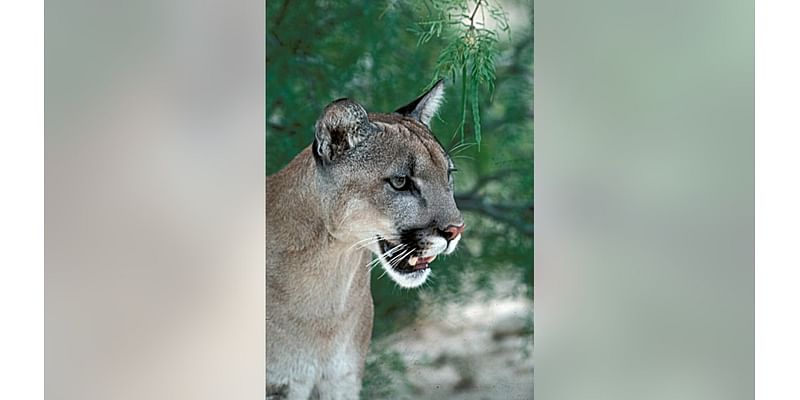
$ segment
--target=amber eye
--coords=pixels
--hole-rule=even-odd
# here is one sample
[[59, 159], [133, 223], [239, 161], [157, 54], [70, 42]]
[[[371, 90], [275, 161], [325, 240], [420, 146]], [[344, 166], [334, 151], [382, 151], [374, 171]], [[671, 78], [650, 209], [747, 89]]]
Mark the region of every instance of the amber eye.
[[389, 183], [393, 189], [400, 191], [410, 190], [410, 180], [405, 176], [395, 176], [389, 179]]

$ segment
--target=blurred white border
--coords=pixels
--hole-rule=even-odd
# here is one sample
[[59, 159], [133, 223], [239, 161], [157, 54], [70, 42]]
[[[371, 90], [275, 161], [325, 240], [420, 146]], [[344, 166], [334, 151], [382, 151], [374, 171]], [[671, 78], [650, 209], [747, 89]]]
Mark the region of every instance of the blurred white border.
[[[800, 357], [800, 327], [798, 323], [800, 271], [799, 235], [796, 231], [800, 225], [800, 160], [800, 125], [798, 121], [800, 85], [797, 45], [800, 32], [795, 20], [800, 13], [800, 3], [789, 1], [761, 1], [756, 4], [756, 263], [756, 399], [800, 398], [796, 362]], [[43, 5], [41, 1], [3, 2], [0, 11], [0, 47], [4, 53], [0, 65], [0, 177], [3, 193], [0, 197], [0, 267], [2, 271], [0, 278], [0, 353], [1, 399], [43, 399]]]
[[44, 397], [43, 384], [43, 263], [44, 239], [43, 235], [44, 173], [43, 169], [44, 95], [44, 20], [43, 1], [5, 1], [0, 8], [0, 48], [2, 52], [0, 63], [0, 191], [0, 306], [0, 399], [40, 399]]
[[800, 188], [800, 124], [798, 120], [800, 105], [800, 62], [798, 58], [798, 40], [800, 36], [797, 19], [800, 14], [800, 3], [793, 1], [756, 1], [756, 99], [755, 120], [756, 128], [755, 145], [756, 175], [756, 266], [755, 275], [756, 311], [755, 386], [757, 399], [800, 399], [797, 362], [800, 358], [800, 308], [800, 242]]

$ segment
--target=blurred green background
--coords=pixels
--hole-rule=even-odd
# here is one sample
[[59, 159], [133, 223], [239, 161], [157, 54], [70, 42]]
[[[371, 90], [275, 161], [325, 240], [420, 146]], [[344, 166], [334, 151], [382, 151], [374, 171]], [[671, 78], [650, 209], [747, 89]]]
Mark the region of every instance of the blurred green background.
[[[496, 276], [506, 276], [503, 294], [533, 298], [533, 1], [504, 1], [494, 3], [506, 11], [511, 34], [493, 25], [481, 6], [476, 14], [476, 21], [488, 21], [482, 28], [497, 31], [494, 91], [482, 87], [479, 93], [482, 138], [480, 146], [474, 145], [474, 119], [466, 118], [463, 141], [459, 132], [463, 98], [461, 75], [447, 76], [445, 101], [431, 129], [448, 150], [460, 145], [453, 158], [459, 171], [455, 174], [456, 199], [468, 227], [458, 251], [434, 264], [432, 278], [420, 289], [402, 290], [376, 268], [372, 277], [375, 317], [372, 355], [368, 363], [363, 398], [400, 398], [384, 382], [390, 374], [414, 393], [414, 384], [403, 377], [409, 366], [408, 359], [379, 345], [392, 334], [413, 325], [427, 308], [425, 302], [463, 304], [481, 298], [491, 307], [492, 294], [498, 291]], [[445, 24], [442, 34], [420, 44], [419, 25], [436, 17], [436, 1], [292, 1], [267, 1], [266, 173], [276, 173], [313, 140], [313, 125], [325, 105], [337, 98], [348, 97], [359, 102], [370, 112], [390, 112], [416, 98], [432, 83], [440, 54], [454, 40], [459, 40], [460, 23]], [[526, 318], [526, 327], [521, 335], [532, 341], [532, 318]], [[464, 5], [474, 10], [475, 1]]]

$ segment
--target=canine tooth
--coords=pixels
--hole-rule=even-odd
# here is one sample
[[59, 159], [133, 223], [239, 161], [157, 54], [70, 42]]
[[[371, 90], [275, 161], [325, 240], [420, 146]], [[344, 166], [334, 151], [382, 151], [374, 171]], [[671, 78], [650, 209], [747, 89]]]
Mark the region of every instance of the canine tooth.
[[408, 259], [408, 264], [413, 266], [417, 264], [416, 263], [419, 257], [413, 256]]
[[432, 256], [434, 257], [430, 257], [432, 258], [428, 261], [429, 263], [434, 261], [436, 259], [436, 255]]

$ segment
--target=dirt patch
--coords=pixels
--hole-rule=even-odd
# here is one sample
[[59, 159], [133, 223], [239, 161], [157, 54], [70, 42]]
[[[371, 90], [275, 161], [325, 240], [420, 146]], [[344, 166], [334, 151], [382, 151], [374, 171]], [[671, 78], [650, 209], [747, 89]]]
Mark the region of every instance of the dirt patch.
[[[394, 399], [448, 399], [471, 400], [496, 399], [533, 399], [533, 347], [532, 326], [533, 304], [531, 300], [521, 295], [511, 295], [516, 281], [511, 280], [497, 283], [495, 292], [475, 301], [438, 303], [430, 299], [423, 299], [424, 308], [420, 314], [424, 315], [411, 326], [383, 340], [374, 348], [380, 348], [384, 354], [391, 352], [403, 362], [401, 377], [392, 377], [391, 384]], [[377, 360], [378, 354], [372, 354], [373, 362]]]

